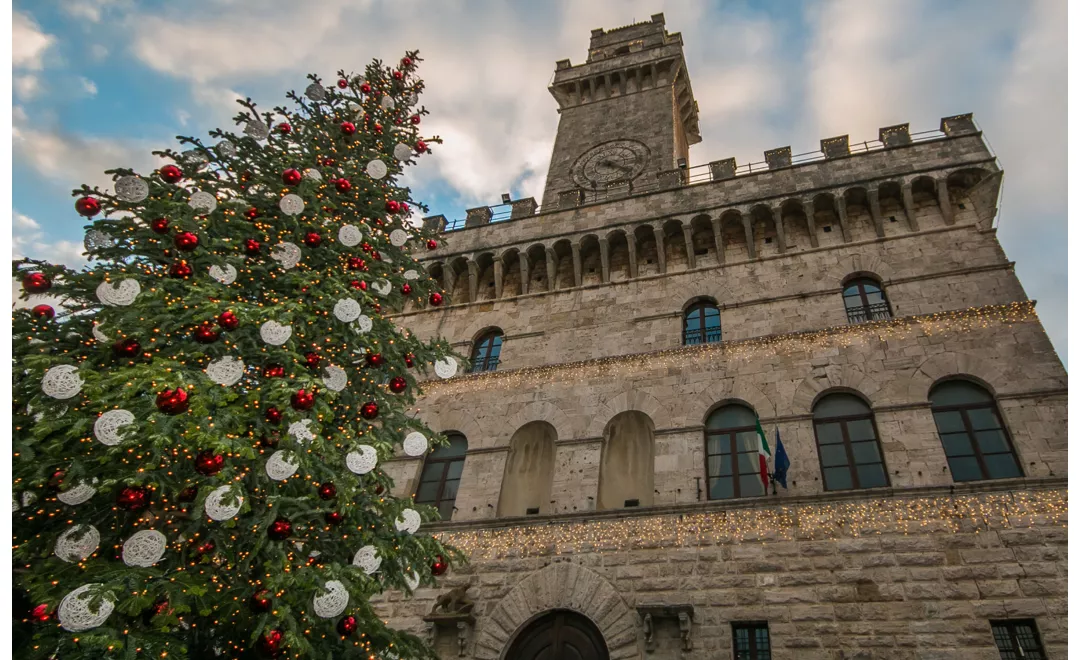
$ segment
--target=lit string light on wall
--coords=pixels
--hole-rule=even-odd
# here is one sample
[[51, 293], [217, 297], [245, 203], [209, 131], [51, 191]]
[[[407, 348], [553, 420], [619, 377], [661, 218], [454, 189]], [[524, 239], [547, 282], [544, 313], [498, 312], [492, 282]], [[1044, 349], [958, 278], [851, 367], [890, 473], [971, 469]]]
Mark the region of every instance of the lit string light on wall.
[[992, 530], [1038, 526], [1067, 528], [1067, 492], [1063, 490], [1004, 492], [949, 496], [894, 498], [768, 506], [687, 514], [671, 514], [588, 521], [558, 521], [501, 528], [435, 532], [432, 536], [463, 551], [473, 560], [559, 555], [587, 552], [611, 552], [658, 548], [691, 547], [749, 542], [819, 540], [898, 534], [978, 533]]
[[726, 361], [736, 358], [747, 358], [764, 351], [807, 350], [849, 346], [857, 342], [872, 338], [883, 341], [908, 337], [918, 334], [927, 336], [949, 332], [955, 334], [984, 329], [994, 325], [1010, 325], [1036, 320], [1035, 305], [1031, 300], [1002, 304], [849, 325], [836, 326], [814, 331], [787, 333], [747, 339], [686, 346], [648, 353], [626, 355], [503, 371], [492, 371], [458, 377], [444, 381], [428, 381], [422, 386], [426, 394], [450, 394], [492, 388], [514, 389], [557, 381], [573, 381], [601, 377], [620, 378], [648, 369], [685, 367], [692, 363], [699, 366], [710, 361]]

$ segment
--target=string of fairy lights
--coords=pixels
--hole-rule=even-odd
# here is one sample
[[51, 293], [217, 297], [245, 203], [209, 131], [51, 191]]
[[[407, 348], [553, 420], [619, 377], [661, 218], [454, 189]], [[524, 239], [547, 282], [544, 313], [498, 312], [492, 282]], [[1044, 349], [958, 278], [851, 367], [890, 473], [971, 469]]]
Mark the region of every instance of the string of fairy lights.
[[591, 520], [555, 521], [500, 528], [434, 532], [434, 537], [463, 551], [472, 561], [574, 554], [586, 552], [618, 552], [658, 548], [696, 547], [751, 542], [813, 541], [898, 534], [985, 533], [997, 530], [1038, 526], [1067, 528], [1068, 506], [1066, 490], [1032, 490], [941, 496], [900, 497], [832, 502], [817, 502], [692, 513]]
[[594, 378], [620, 378], [629, 377], [646, 369], [675, 368], [748, 358], [766, 352], [799, 351], [848, 346], [869, 339], [884, 341], [920, 335], [929, 336], [946, 333], [961, 334], [1002, 325], [1007, 326], [1037, 320], [1033, 301], [1018, 301], [1005, 304], [991, 305], [849, 325], [835, 326], [818, 330], [786, 333], [752, 338], [686, 346], [646, 353], [624, 355], [501, 371], [491, 371], [465, 375], [442, 381], [428, 381], [423, 384], [425, 394], [455, 394], [484, 389], [513, 389], [556, 382], [571, 382]]

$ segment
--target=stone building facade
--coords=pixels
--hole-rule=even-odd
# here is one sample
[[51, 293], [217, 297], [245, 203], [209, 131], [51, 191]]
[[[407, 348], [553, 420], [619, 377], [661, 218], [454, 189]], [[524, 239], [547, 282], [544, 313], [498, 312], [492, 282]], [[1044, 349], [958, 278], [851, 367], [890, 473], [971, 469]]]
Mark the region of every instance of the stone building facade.
[[[788, 147], [765, 152], [765, 163], [739, 166], [731, 159], [688, 168], [688, 147], [701, 138], [680, 39], [657, 17], [615, 30], [594, 30], [586, 64], [557, 63], [551, 90], [562, 113], [542, 207], [529, 199], [468, 211], [463, 228], [437, 216], [424, 221], [445, 231], [440, 248], [420, 255], [430, 275], [445, 283], [446, 305], [405, 310], [396, 320], [421, 336], [446, 336], [466, 358], [455, 378], [427, 382], [418, 413], [434, 429], [457, 438], [463, 453], [451, 466], [405, 457], [384, 464], [399, 495], [441, 499], [451, 519], [425, 526], [470, 556], [432, 588], [390, 595], [378, 605], [391, 624], [431, 636], [444, 658], [763, 658], [790, 659], [1025, 658], [1066, 656], [1067, 376], [994, 233], [1003, 172], [970, 115], [944, 118], [938, 131], [912, 134], [905, 125], [883, 128], [876, 141], [854, 145], [844, 136], [822, 140], [820, 151], [793, 157]], [[773, 452], [779, 437], [790, 460], [785, 487], [764, 488], [756, 474], [758, 421]], [[437, 595], [462, 586], [475, 605], [468, 617], [429, 617]]]

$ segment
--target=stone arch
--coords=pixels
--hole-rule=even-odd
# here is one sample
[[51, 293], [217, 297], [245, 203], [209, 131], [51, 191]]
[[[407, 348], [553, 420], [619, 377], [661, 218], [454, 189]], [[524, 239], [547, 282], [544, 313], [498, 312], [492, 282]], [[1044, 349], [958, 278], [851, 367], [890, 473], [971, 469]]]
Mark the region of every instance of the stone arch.
[[666, 264], [668, 272], [689, 270], [689, 258], [683, 230], [684, 224], [681, 219], [671, 219], [663, 224], [662, 231], [664, 235]]
[[840, 258], [835, 265], [828, 270], [828, 280], [838, 287], [853, 276], [871, 276], [885, 283], [894, 277], [894, 273], [889, 264], [876, 255], [868, 254], [856, 254]]
[[695, 262], [698, 267], [716, 266], [719, 262], [716, 247], [717, 243], [711, 218], [708, 214], [699, 214], [691, 219], [690, 223], [693, 247], [695, 254]]
[[530, 246], [525, 253], [527, 260], [529, 272], [529, 293], [543, 292], [551, 290], [551, 284], [548, 279], [547, 262], [547, 247], [541, 243], [537, 243]]
[[640, 276], [656, 274], [660, 272], [658, 250], [653, 227], [648, 224], [634, 226], [632, 239], [635, 243], [638, 275]]
[[609, 231], [605, 238], [607, 243], [609, 271], [608, 278], [609, 282], [621, 281], [631, 279], [631, 271], [629, 251], [629, 242], [624, 229], [619, 228]]
[[570, 417], [559, 407], [550, 401], [543, 400], [532, 402], [520, 408], [508, 419], [506, 424], [507, 434], [531, 422], [542, 421], [551, 424], [560, 438], [571, 438], [575, 437]]
[[486, 252], [477, 256], [475, 260], [477, 264], [478, 279], [477, 294], [476, 301], [495, 299], [495, 281], [494, 264], [495, 258], [492, 252]]
[[503, 272], [502, 297], [506, 298], [521, 295], [527, 286], [527, 282], [522, 282], [521, 275], [520, 260], [526, 258], [517, 247], [511, 247], [504, 250], [498, 257], [503, 262]]
[[610, 660], [625, 660], [638, 657], [637, 633], [638, 629], [637, 616], [608, 581], [598, 574], [577, 564], [566, 562], [551, 564], [528, 575], [500, 600], [490, 615], [485, 617], [476, 639], [474, 657], [478, 660], [513, 660], [503, 657], [510, 643], [523, 628], [539, 616], [556, 609], [570, 610], [589, 618], [600, 631], [608, 648]]
[[555, 255], [556, 267], [556, 277], [555, 288], [560, 290], [573, 288], [576, 286], [573, 263], [573, 250], [572, 245], [569, 239], [564, 238], [556, 241], [552, 247]]
[[487, 445], [491, 442], [485, 443], [486, 436], [471, 413], [460, 409], [453, 409], [445, 410], [440, 413], [433, 412], [430, 408], [421, 408], [422, 412], [417, 416], [431, 429], [441, 433], [451, 430], [456, 431], [465, 436], [469, 443], [470, 448], [479, 448]]
[[552, 513], [552, 491], [556, 452], [557, 432], [552, 424], [539, 420], [529, 422], [516, 429], [510, 441], [510, 450], [506, 459], [496, 512], [498, 517], [529, 515], [529, 509], [535, 509], [534, 513], [541, 515]]
[[605, 425], [601, 452], [598, 488], [596, 503], [597, 510], [615, 510], [630, 506], [652, 506], [654, 502], [655, 466], [656, 453], [655, 424], [649, 416], [637, 410], [632, 410], [617, 414]]
[[594, 234], [589, 234], [580, 238], [580, 253], [582, 286], [595, 285], [602, 283], [602, 268], [601, 249], [598, 237]]
[[824, 368], [823, 373], [812, 374], [801, 381], [793, 394], [791, 410], [792, 414], [811, 414], [814, 403], [818, 400], [820, 394], [828, 390], [844, 390], [860, 395], [873, 408], [881, 403], [877, 398], [882, 388], [881, 384], [856, 367], [849, 365], [832, 365]]
[[761, 417], [769, 417], [778, 415], [776, 404], [756, 384], [749, 380], [731, 377], [712, 381], [692, 400], [692, 409], [685, 411], [686, 419], [681, 423], [686, 426], [702, 424], [711, 412], [720, 404], [741, 402], [755, 410]]
[[657, 428], [668, 428], [670, 424], [670, 415], [667, 409], [651, 394], [642, 390], [631, 390], [616, 395], [603, 402], [593, 415], [587, 433], [587, 437], [597, 437], [601, 436], [609, 420], [620, 413], [630, 411], [643, 412], [653, 420]]
[[944, 353], [930, 356], [921, 363], [909, 379], [905, 379], [905, 402], [929, 403], [929, 391], [937, 383], [952, 377], [968, 377], [986, 388], [995, 399], [1008, 384], [1003, 371], [990, 361], [971, 355], [959, 353]]

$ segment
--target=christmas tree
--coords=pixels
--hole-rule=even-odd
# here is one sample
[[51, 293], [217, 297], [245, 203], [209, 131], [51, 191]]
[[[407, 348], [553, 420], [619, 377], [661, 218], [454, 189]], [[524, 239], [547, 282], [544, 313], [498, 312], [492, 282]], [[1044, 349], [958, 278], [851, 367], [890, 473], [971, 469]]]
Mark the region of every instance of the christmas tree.
[[211, 131], [211, 141], [179, 137], [183, 150], [155, 152], [165, 163], [151, 174], [112, 169], [115, 190], [77, 189], [75, 210], [89, 219], [85, 244], [92, 263], [81, 272], [31, 259], [14, 262], [14, 273], [27, 293], [55, 296], [63, 302], [14, 311], [14, 553], [16, 600], [29, 603], [29, 611], [16, 613], [19, 657], [75, 659], [191, 657], [434, 658], [420, 638], [385, 627], [368, 603], [373, 594], [431, 583], [461, 554], [416, 530], [438, 512], [389, 495], [391, 483], [378, 464], [399, 452], [418, 457], [443, 440], [409, 413], [419, 381], [432, 367], [441, 378], [455, 374], [457, 364], [445, 340], [421, 342], [386, 316], [409, 302], [439, 306], [442, 296], [410, 252], [436, 246], [435, 239], [408, 221], [415, 202], [395, 182], [405, 166], [431, 151], [418, 132], [425, 111], [418, 103], [417, 54], [412, 51], [394, 68], [375, 61], [359, 76], [344, 73], [329, 87], [313, 75], [303, 95], [290, 93], [291, 107], [260, 113], [251, 98], [241, 102], [237, 132]]

